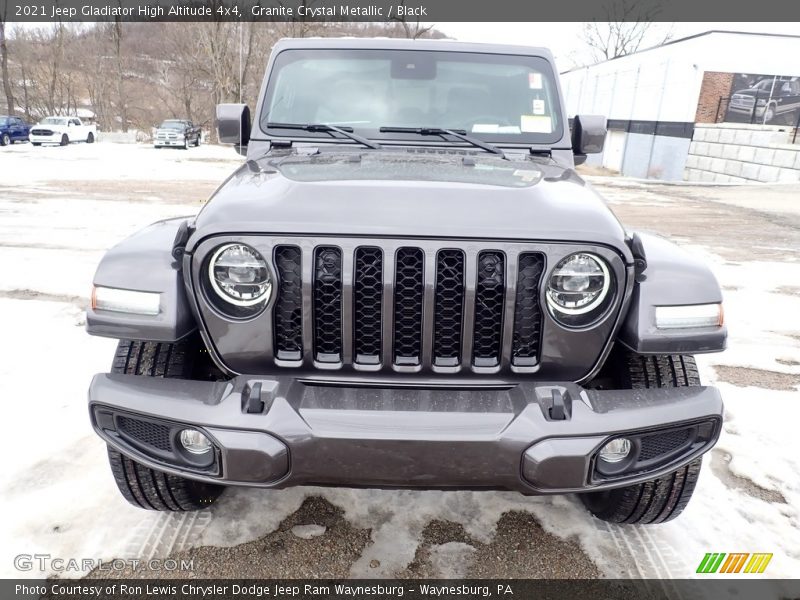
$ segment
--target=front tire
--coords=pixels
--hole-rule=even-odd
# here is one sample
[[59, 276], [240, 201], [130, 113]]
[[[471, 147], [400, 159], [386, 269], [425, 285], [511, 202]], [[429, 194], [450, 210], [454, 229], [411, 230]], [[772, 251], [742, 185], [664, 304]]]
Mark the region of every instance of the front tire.
[[[662, 523], [676, 518], [684, 510], [691, 498], [697, 483], [703, 460], [699, 458], [671, 473], [647, 482], [610, 490], [580, 494], [581, 501], [595, 517], [611, 523], [644, 524]], [[645, 356], [622, 350], [610, 358], [611, 377], [618, 388], [627, 389], [642, 389], [672, 387], [688, 387], [701, 385], [694, 357], [687, 355], [659, 355]]]
[[69, 139], [67, 135], [63, 133], [60, 142], [60, 146], [67, 146], [69, 143]]
[[32, 142], [32, 144], [34, 147], [38, 147], [42, 145], [41, 144], [40, 142]]
[[0, 146], [7, 146], [12, 144], [9, 134], [3, 134], [0, 138]]
[[[136, 462], [109, 446], [108, 455], [112, 473], [120, 493], [133, 505], [141, 508], [160, 511], [192, 511], [210, 507], [224, 490], [223, 486], [196, 481], [158, 471]], [[118, 345], [111, 372], [156, 377], [190, 379], [198, 370], [202, 348], [198, 338], [189, 338], [172, 344], [121, 340]]]

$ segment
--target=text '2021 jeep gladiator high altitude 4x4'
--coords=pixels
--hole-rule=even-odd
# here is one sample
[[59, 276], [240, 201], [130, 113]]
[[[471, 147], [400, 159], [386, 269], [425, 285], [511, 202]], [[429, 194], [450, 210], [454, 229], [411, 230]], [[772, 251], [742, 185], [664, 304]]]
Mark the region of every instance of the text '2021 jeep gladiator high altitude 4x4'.
[[219, 137], [247, 156], [247, 162], [223, 183], [196, 217], [160, 221], [113, 247], [98, 266], [88, 333], [120, 339], [111, 373], [96, 375], [88, 393], [93, 428], [107, 442], [112, 471], [122, 494], [133, 504], [156, 510], [191, 510], [210, 505], [226, 485], [280, 488], [299, 484], [442, 489], [507, 489], [529, 494], [578, 493], [593, 514], [611, 522], [656, 523], [678, 516], [692, 495], [705, 454], [719, 437], [723, 406], [717, 389], [701, 386], [692, 354], [724, 350], [720, 287], [707, 267], [662, 238], [628, 232], [574, 170], [575, 160], [602, 149], [606, 121], [598, 117], [566, 118], [552, 55], [544, 49], [429, 41], [285, 39], [273, 49], [253, 122], [245, 105], [218, 106]]

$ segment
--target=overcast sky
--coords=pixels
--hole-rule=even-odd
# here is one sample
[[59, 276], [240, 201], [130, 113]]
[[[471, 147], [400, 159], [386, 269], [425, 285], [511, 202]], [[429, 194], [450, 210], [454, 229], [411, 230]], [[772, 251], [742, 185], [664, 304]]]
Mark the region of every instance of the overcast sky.
[[[559, 72], [593, 62], [591, 54], [580, 38], [584, 23], [536, 23], [524, 22], [522, 23], [437, 23], [436, 27], [445, 34], [461, 41], [503, 43], [549, 47], [555, 55]], [[680, 38], [710, 30], [727, 30], [778, 33], [800, 35], [800, 23], [752, 23], [721, 22], [717, 23], [658, 23], [653, 25], [650, 39], [656, 41], [644, 44], [644, 48], [659, 42], [667, 32], [672, 32], [672, 39]]]

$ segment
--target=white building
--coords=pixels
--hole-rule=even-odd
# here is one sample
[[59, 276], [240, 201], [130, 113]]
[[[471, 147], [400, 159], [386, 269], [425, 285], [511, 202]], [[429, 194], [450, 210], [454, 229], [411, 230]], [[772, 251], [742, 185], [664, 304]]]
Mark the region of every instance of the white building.
[[[789, 110], [790, 97], [778, 97], [782, 88], [800, 88], [800, 36], [723, 31], [711, 31], [669, 42], [660, 46], [563, 73], [561, 78], [568, 114], [603, 114], [609, 119], [609, 131], [603, 155], [591, 157], [591, 161], [630, 176], [674, 180], [682, 179], [696, 123], [711, 123], [736, 120], [752, 123], [791, 127], [800, 116], [800, 97], [794, 97], [794, 112]], [[754, 90], [760, 81], [768, 102], [779, 110], [765, 110], [753, 95], [740, 94], [734, 102], [760, 105], [752, 110], [745, 109], [736, 115], [729, 99], [738, 91]]]

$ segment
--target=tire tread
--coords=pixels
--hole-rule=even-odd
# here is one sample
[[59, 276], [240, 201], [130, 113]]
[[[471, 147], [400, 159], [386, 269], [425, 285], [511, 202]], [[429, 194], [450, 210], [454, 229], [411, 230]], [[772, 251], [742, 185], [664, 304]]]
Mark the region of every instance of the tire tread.
[[[192, 511], [210, 507], [225, 488], [218, 485], [199, 482], [159, 471], [138, 463], [109, 446], [107, 450], [111, 469], [118, 488], [124, 498], [133, 505], [144, 509], [162, 511]], [[159, 343], [130, 340], [121, 340], [114, 355], [111, 371], [115, 373], [171, 378], [191, 378], [196, 347], [191, 340], [184, 340], [174, 343]]]
[[[650, 481], [604, 492], [591, 492], [580, 496], [589, 510], [599, 519], [613, 523], [644, 524], [662, 523], [674, 519], [686, 508], [697, 483], [703, 459], [698, 458], [688, 464], [668, 474]], [[701, 384], [695, 360], [691, 355], [641, 355], [626, 351], [616, 357], [618, 384], [625, 389], [638, 389], [697, 386]]]

